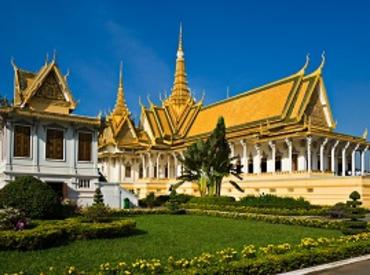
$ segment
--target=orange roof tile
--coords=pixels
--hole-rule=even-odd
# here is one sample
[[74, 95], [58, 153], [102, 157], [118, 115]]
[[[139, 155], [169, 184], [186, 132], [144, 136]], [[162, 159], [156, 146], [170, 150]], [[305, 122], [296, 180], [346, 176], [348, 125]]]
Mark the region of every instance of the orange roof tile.
[[246, 92], [231, 98], [203, 108], [199, 113], [189, 131], [188, 137], [199, 135], [205, 133], [211, 132], [214, 128], [220, 115], [224, 117], [227, 128], [246, 124], [263, 120], [273, 119], [282, 116], [292, 95], [294, 92], [298, 83], [301, 78], [302, 74], [297, 74], [254, 90]]

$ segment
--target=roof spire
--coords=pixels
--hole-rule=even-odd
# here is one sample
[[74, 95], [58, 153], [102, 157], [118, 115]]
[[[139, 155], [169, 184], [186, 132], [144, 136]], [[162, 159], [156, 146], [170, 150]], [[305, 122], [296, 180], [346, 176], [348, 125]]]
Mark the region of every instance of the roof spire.
[[324, 50], [321, 55], [321, 63], [319, 67], [319, 70], [322, 70], [323, 66], [324, 67], [326, 59], [325, 54], [325, 50]]
[[182, 30], [182, 24], [180, 21], [179, 36], [178, 47], [177, 54], [177, 58], [183, 58], [183, 45]]
[[124, 96], [123, 81], [123, 63], [121, 60], [120, 65], [119, 78], [119, 82], [117, 94], [116, 104], [114, 109], [113, 112], [114, 115], [124, 115], [129, 113], [127, 106], [125, 102]]
[[120, 64], [120, 68], [119, 79], [119, 88], [122, 89], [123, 89], [123, 63], [121, 60]]
[[186, 71], [185, 66], [185, 62], [183, 48], [183, 32], [182, 25], [180, 22], [179, 34], [179, 38], [176, 59], [175, 76], [171, 94], [169, 98], [170, 103], [180, 110], [190, 99], [192, 101], [189, 87], [188, 87]]

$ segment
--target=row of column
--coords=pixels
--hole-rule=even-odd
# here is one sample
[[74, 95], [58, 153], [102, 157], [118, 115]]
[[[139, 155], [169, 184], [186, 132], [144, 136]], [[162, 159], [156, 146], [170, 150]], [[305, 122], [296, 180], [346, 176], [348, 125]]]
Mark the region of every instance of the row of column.
[[[330, 149], [328, 146], [329, 139], [323, 139], [318, 149], [319, 155], [315, 163], [316, 165], [315, 170], [323, 172], [328, 170], [337, 175], [340, 167], [337, 167], [338, 159], [337, 155], [340, 154], [342, 161], [341, 166], [341, 175], [344, 176], [349, 172], [347, 168], [348, 164], [347, 159], [348, 151], [351, 150], [351, 175], [356, 175], [356, 152], [360, 152], [361, 155], [360, 160], [361, 165], [360, 170], [361, 175], [365, 175], [365, 157], [368, 150], [368, 146], [362, 146], [359, 144], [352, 144], [349, 142], [334, 141]], [[242, 148], [241, 162], [243, 166], [243, 173], [261, 173], [261, 163], [262, 157], [261, 148], [261, 144], [249, 144], [249, 146], [245, 140], [239, 140]], [[282, 143], [286, 145], [285, 165], [282, 165], [282, 171], [293, 172], [293, 140], [287, 138]], [[313, 150], [312, 145], [313, 138], [308, 136], [305, 140], [305, 158], [306, 166], [305, 170], [309, 172], [313, 171], [313, 158], [317, 156], [312, 154]], [[268, 143], [270, 159], [268, 172], [276, 172], [276, 142], [270, 141]], [[232, 156], [236, 156], [235, 149], [236, 143], [239, 141], [230, 142], [231, 154]], [[253, 171], [249, 171], [250, 157], [252, 157]], [[248, 147], [252, 149], [255, 154], [251, 155], [248, 151]], [[328, 153], [330, 153], [331, 164], [327, 163], [329, 158]], [[339, 153], [338, 147], [340, 144], [342, 148]]]
[[[141, 154], [141, 160], [142, 166], [141, 164], [142, 174], [141, 172], [143, 178], [173, 178], [177, 177], [181, 175], [182, 167], [181, 163], [178, 161], [177, 154], [182, 155], [182, 152], [178, 152], [164, 153], [160, 152], [154, 153], [148, 153], [150, 152]], [[162, 160], [162, 155], [166, 159]], [[167, 175], [165, 175], [165, 170], [167, 170]]]

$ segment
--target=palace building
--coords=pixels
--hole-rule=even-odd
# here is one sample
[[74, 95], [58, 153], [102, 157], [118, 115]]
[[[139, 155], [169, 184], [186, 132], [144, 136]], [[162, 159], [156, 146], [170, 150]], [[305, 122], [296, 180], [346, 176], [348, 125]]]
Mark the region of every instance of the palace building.
[[[240, 197], [250, 194], [275, 194], [281, 196], [303, 197], [313, 203], [327, 205], [346, 201], [351, 191], [356, 190], [362, 195], [365, 206], [370, 207], [370, 179], [365, 168], [366, 155], [368, 151], [367, 133], [358, 137], [335, 132], [336, 125], [331, 109], [324, 83], [323, 70], [325, 58], [323, 55], [321, 65], [311, 73], [306, 72], [308, 61], [300, 70], [286, 77], [207, 106], [203, 106], [203, 100], [196, 101], [192, 96], [187, 80], [181, 27], [180, 29], [174, 78], [171, 94], [158, 106], [149, 101], [149, 106], [141, 105], [140, 125], [135, 125], [125, 101], [122, 72], [121, 68], [116, 104], [113, 111], [106, 117], [104, 128], [99, 138], [99, 163], [101, 171], [109, 182], [115, 182], [132, 191], [140, 197], [144, 197], [150, 192], [154, 192], [158, 195], [169, 193], [169, 189], [181, 172], [182, 167], [178, 159], [190, 144], [199, 139], [206, 138], [213, 130], [219, 117], [224, 116], [227, 129], [227, 136], [233, 156], [239, 156], [243, 167], [243, 179], [238, 183], [244, 190], [244, 194], [237, 191], [228, 183], [222, 184], [222, 195]], [[188, 182], [179, 188], [177, 192], [198, 195], [197, 184]]]
[[57, 193], [60, 199], [67, 198], [75, 200], [81, 205], [91, 204], [94, 192], [99, 180], [98, 165], [98, 135], [100, 127], [100, 119], [72, 114], [77, 105], [67, 84], [67, 75], [63, 75], [58, 67], [54, 58], [51, 62], [46, 61], [39, 71], [34, 73], [21, 69], [13, 61], [14, 77], [14, 100], [12, 106], [0, 108], [0, 188], [17, 177], [22, 176], [33, 176], [49, 184]]

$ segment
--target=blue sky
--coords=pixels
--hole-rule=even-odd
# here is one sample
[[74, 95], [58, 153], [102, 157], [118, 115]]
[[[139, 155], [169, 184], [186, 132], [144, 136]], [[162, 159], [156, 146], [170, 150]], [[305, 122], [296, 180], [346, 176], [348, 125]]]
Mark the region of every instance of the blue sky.
[[135, 119], [139, 117], [138, 97], [141, 96], [145, 103], [148, 93], [152, 101], [158, 102], [159, 93], [169, 92], [172, 85], [179, 23], [183, 21], [185, 55], [190, 87], [199, 99], [204, 89], [206, 96], [206, 104], [225, 98], [228, 86], [232, 95], [275, 80], [293, 73], [300, 69], [308, 52], [312, 56], [309, 70], [313, 70], [319, 65], [321, 52], [325, 49], [327, 60], [324, 71], [325, 82], [339, 131], [360, 136], [366, 126], [370, 128], [370, 17], [370, 4], [364, 1], [139, 1], [1, 1], [0, 8], [0, 92], [11, 98], [13, 89], [13, 72], [10, 62], [11, 57], [15, 58], [17, 65], [28, 70], [38, 70], [44, 62], [46, 53], [50, 55], [56, 49], [58, 63], [63, 73], [70, 69], [69, 85], [76, 99], [80, 101], [76, 114], [96, 115], [100, 110], [106, 112], [114, 106], [117, 87], [119, 62], [123, 59], [126, 99]]

